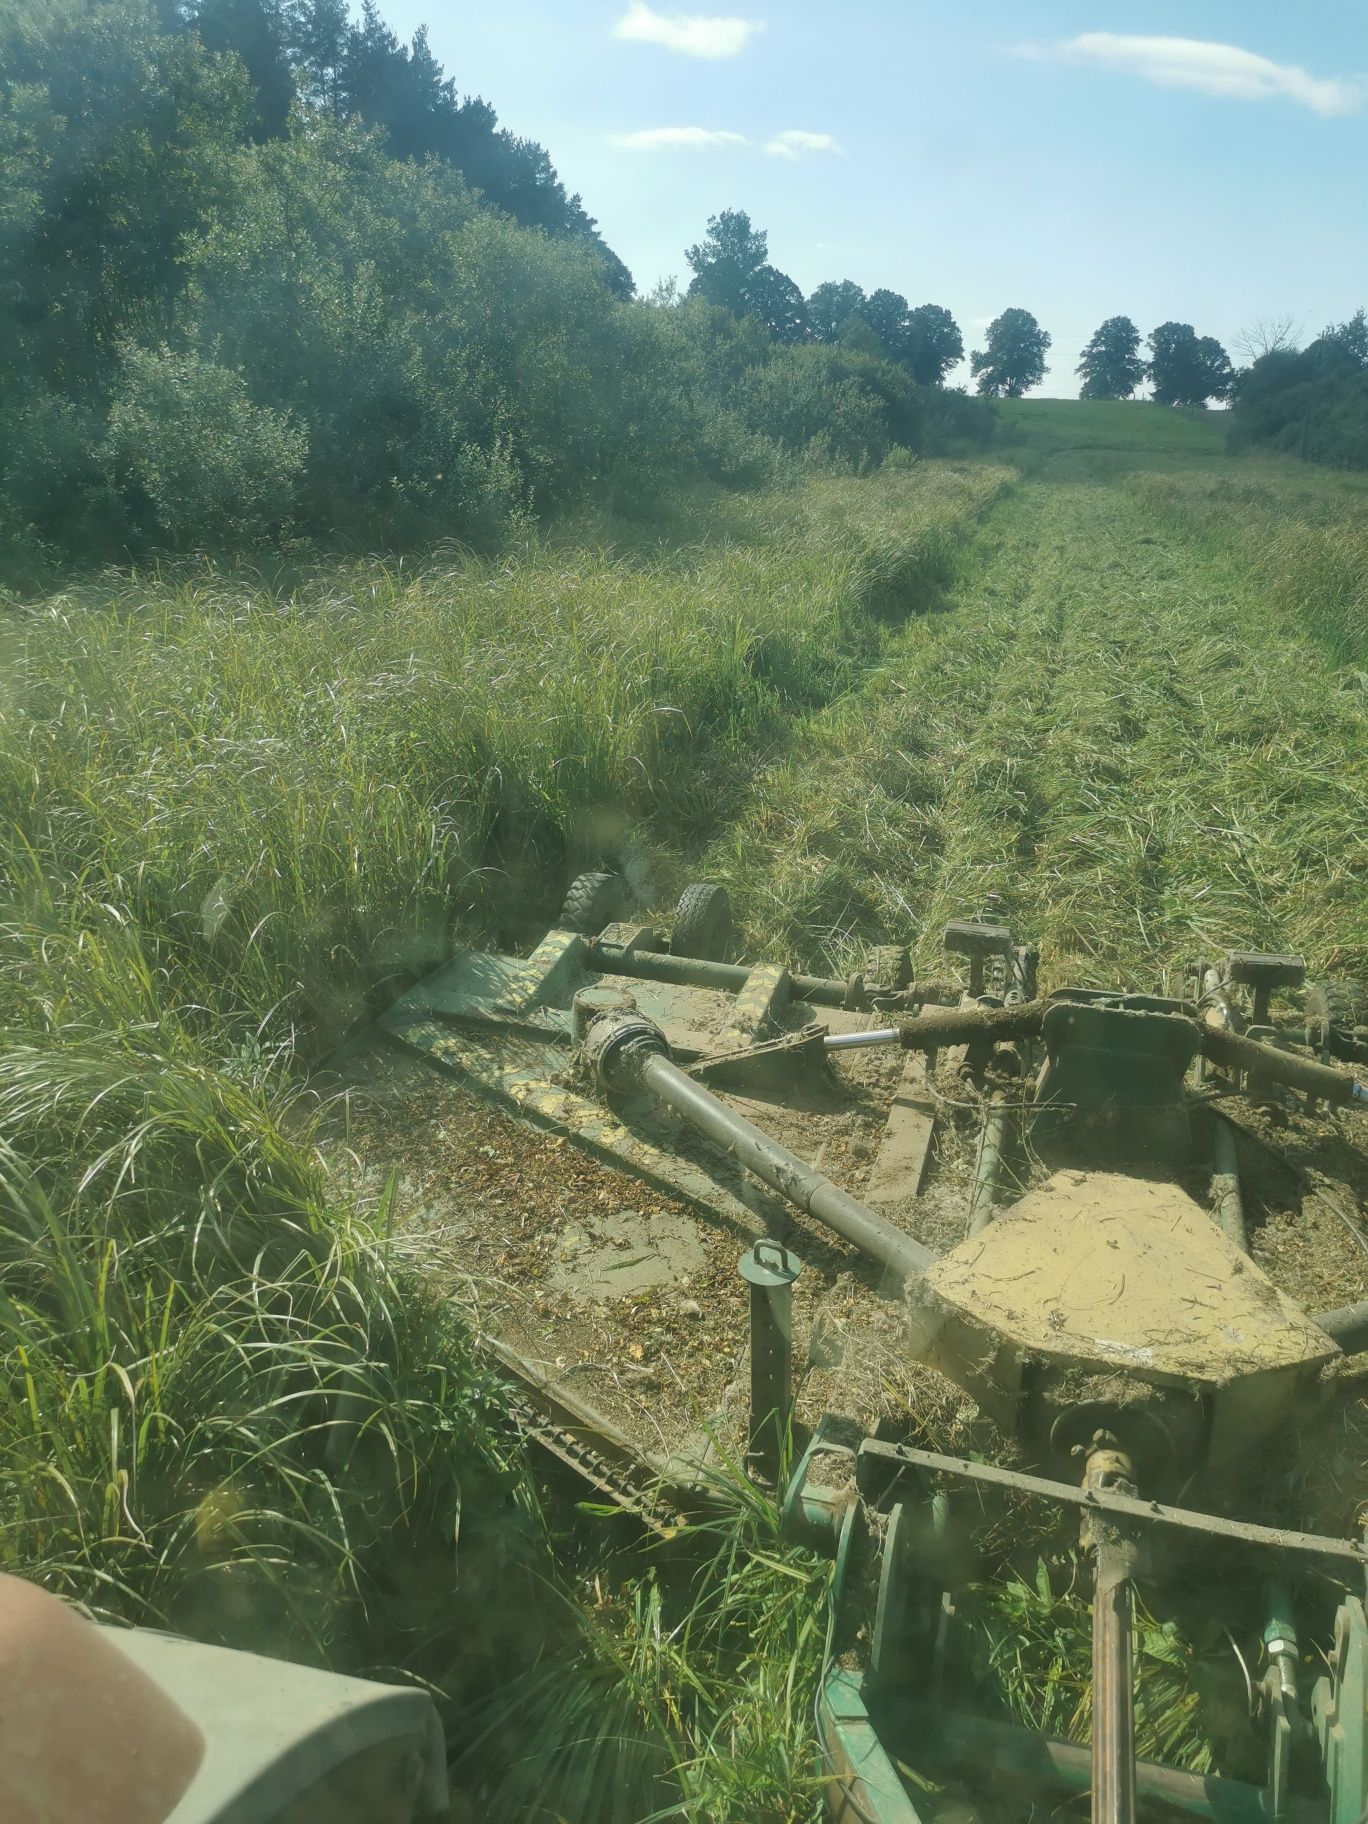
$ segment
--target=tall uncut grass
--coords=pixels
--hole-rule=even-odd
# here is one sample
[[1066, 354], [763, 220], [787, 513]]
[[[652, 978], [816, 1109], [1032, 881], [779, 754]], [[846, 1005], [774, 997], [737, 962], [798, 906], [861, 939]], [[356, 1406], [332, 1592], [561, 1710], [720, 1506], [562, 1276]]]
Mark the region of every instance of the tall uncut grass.
[[[567, 1665], [543, 1525], [523, 1454], [469, 1338], [406, 1264], [393, 1201], [368, 1220], [338, 1199], [313, 1149], [300, 1072], [358, 1018], [508, 905], [555, 905], [570, 864], [618, 841], [631, 818], [667, 818], [684, 840], [713, 826], [761, 751], [794, 716], [854, 687], [899, 620], [932, 604], [950, 577], [965, 525], [1007, 485], [1007, 471], [928, 464], [859, 484], [814, 477], [764, 496], [676, 502], [656, 538], [641, 526], [576, 545], [563, 533], [495, 562], [453, 552], [425, 563], [338, 562], [287, 580], [199, 569], [108, 577], [1, 610], [0, 705], [0, 1561], [106, 1614], [363, 1672], [423, 1680], [460, 1699], [520, 1665]], [[808, 1584], [735, 1544], [725, 1592], [691, 1625], [715, 1667], [708, 1703], [674, 1711], [661, 1776], [670, 1791], [718, 1780], [712, 1755], [777, 1793], [802, 1739], [795, 1713], [772, 1738], [772, 1666], [746, 1629], [778, 1589], [796, 1629], [824, 1625]], [[588, 1716], [606, 1727], [608, 1691], [573, 1623]], [[722, 1662], [757, 1693], [746, 1720], [729, 1712]]]
[[454, 1691], [506, 1644], [494, 1622], [542, 1559], [538, 1513], [494, 1384], [449, 1316], [418, 1290], [384, 1238], [331, 1199], [321, 1165], [304, 1140], [304, 1112], [275, 1061], [244, 1055], [217, 1059], [172, 1010], [134, 929], [111, 910], [84, 900], [65, 926], [9, 921], [0, 931], [5, 1038], [0, 1065], [0, 1562], [107, 1615], [179, 1629], [202, 1637], [360, 1670], [395, 1669]]
[[480, 1785], [491, 1824], [553, 1824], [559, 1819], [594, 1820], [594, 1824], [643, 1824], [647, 1820], [694, 1820], [698, 1824], [794, 1824], [822, 1816], [821, 1775], [814, 1728], [815, 1702], [828, 1651], [832, 1562], [781, 1538], [778, 1507], [731, 1462], [717, 1477], [717, 1518], [689, 1527], [669, 1548], [673, 1563], [577, 1610], [570, 1635], [538, 1663], [490, 1695], [461, 1767]]
[[414, 570], [398, 562], [332, 566], [286, 590], [215, 572], [114, 578], [11, 611], [9, 684], [0, 706], [0, 870], [61, 885], [72, 880], [135, 923], [176, 1004], [199, 1006], [248, 1030], [263, 1021], [319, 1050], [448, 949], [452, 922], [531, 902], [553, 912], [572, 851], [589, 860], [633, 819], [659, 813], [683, 836], [715, 819], [762, 745], [790, 715], [847, 690], [880, 646], [882, 619], [924, 607], [945, 582], [964, 524], [1005, 485], [1006, 471], [932, 464], [862, 482], [821, 480], [727, 507], [720, 535], [659, 552], [532, 548], [497, 563], [458, 556]]
[[1248, 459], [1239, 466], [1244, 471], [1194, 479], [1146, 475], [1134, 481], [1135, 494], [1155, 521], [1185, 536], [1198, 535], [1208, 547], [1261, 577], [1292, 633], [1310, 632], [1337, 666], [1368, 665], [1368, 479], [1275, 458]]

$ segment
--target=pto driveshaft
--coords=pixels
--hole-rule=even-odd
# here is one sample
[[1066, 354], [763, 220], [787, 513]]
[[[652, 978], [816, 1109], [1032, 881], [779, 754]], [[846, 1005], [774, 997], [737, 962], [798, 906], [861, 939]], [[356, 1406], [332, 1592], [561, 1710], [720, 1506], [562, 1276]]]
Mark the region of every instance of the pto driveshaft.
[[585, 1058], [607, 1088], [618, 1091], [645, 1090], [802, 1210], [904, 1282], [924, 1272], [937, 1256], [757, 1128], [671, 1061], [663, 1034], [654, 1023], [638, 1014], [606, 1014], [593, 1021], [584, 1040]]

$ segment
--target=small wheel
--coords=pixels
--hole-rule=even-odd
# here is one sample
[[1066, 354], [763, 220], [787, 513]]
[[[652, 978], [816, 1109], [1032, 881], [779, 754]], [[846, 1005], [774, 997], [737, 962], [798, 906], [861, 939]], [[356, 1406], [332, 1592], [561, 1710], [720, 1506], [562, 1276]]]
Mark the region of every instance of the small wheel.
[[1337, 1057], [1347, 1061], [1368, 1061], [1368, 988], [1349, 978], [1328, 978], [1311, 984], [1306, 994], [1306, 1014], [1313, 1041]]
[[606, 925], [625, 918], [628, 909], [625, 884], [619, 876], [604, 872], [587, 872], [574, 879], [567, 893], [557, 922], [559, 928], [595, 937]]
[[871, 948], [868, 954], [864, 973], [866, 985], [872, 992], [888, 994], [901, 992], [911, 984], [913, 978], [910, 955], [906, 947], [897, 945], [879, 945]]
[[734, 930], [728, 893], [725, 888], [711, 883], [695, 883], [686, 887], [675, 909], [670, 947], [672, 954], [714, 961], [728, 961], [734, 939]]

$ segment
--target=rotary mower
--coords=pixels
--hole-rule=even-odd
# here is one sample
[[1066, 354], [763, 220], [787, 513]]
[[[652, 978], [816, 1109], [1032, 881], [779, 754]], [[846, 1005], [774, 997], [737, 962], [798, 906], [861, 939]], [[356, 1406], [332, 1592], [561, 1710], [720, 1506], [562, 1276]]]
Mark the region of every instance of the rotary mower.
[[[1004, 925], [976, 917], [946, 927], [944, 979], [916, 981], [905, 949], [882, 945], [846, 980], [738, 961], [726, 893], [703, 882], [685, 892], [668, 933], [631, 919], [622, 880], [604, 872], [576, 880], [555, 926], [526, 954], [464, 950], [406, 993], [351, 1050], [360, 1065], [379, 1041], [609, 1169], [639, 1204], [667, 1197], [740, 1262], [737, 1296], [747, 1301], [743, 1435], [751, 1473], [773, 1486], [790, 1536], [835, 1558], [829, 1649], [816, 1708], [831, 1816], [845, 1824], [928, 1824], [950, 1788], [967, 1818], [1025, 1820], [1090, 1811], [1099, 1824], [1180, 1817], [1360, 1824], [1368, 1817], [1368, 1547], [1361, 1525], [1318, 1531], [1297, 1508], [1299, 1450], [1310, 1416], [1354, 1393], [1355, 1358], [1368, 1351], [1368, 1302], [1299, 1298], [1255, 1257], [1264, 1176], [1299, 1168], [1300, 1137], [1315, 1127], [1363, 1169], [1361, 1117], [1368, 1114], [1368, 1001], [1350, 981], [1308, 981], [1300, 958], [1249, 952], [1199, 958], [1157, 994], [1090, 988], [1037, 991], [1037, 955]], [[964, 1611], [988, 1564], [1049, 1535], [1091, 1593], [1091, 1744], [1052, 1738], [976, 1706], [976, 1662]], [[508, 1337], [494, 1340], [530, 1435], [598, 1489], [659, 1529], [708, 1500], [709, 1425], [673, 1430], [649, 1448]], [[363, 1749], [390, 1781], [388, 1818], [412, 1819], [441, 1804], [440, 1761], [424, 1700], [338, 1682], [336, 1717], [322, 1719], [311, 1684], [292, 1735], [289, 1681], [274, 1672], [275, 1760], [296, 1807]], [[1136, 1754], [1133, 1637], [1139, 1612], [1220, 1613], [1241, 1698], [1222, 1726], [1217, 1772], [1196, 1773]], [[995, 1429], [999, 1451], [929, 1450], [915, 1410], [875, 1412], [820, 1366], [821, 1301], [798, 1308], [818, 1259], [834, 1285], [856, 1279], [890, 1316], [905, 1355], [955, 1385]], [[644, 1209], [617, 1213], [607, 1238], [585, 1217], [559, 1271], [608, 1303], [619, 1261], [667, 1286], [675, 1270]], [[183, 1798], [175, 1824], [289, 1816], [269, 1767], [246, 1796]], [[171, 1660], [211, 1649], [124, 1643], [167, 1690], [187, 1689]], [[959, 1175], [944, 1170], [947, 1122], [964, 1135], [967, 1113], [974, 1145]], [[1320, 1188], [1352, 1230], [1353, 1186]]]

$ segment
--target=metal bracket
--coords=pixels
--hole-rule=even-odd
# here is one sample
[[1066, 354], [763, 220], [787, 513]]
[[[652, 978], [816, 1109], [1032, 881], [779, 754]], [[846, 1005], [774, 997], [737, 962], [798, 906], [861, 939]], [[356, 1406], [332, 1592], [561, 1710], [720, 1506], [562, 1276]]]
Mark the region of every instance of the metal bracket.
[[1258, 1546], [1350, 1561], [1360, 1566], [1368, 1565], [1368, 1545], [1352, 1540], [1310, 1534], [1216, 1516], [1106, 1490], [1090, 1490], [990, 1464], [952, 1458], [927, 1451], [866, 1438], [857, 1452], [857, 1477], [862, 1494], [870, 1495], [882, 1477], [885, 1481], [905, 1470], [933, 1471], [1035, 1495], [1067, 1505], [1104, 1512], [1125, 1520], [1180, 1529]]

